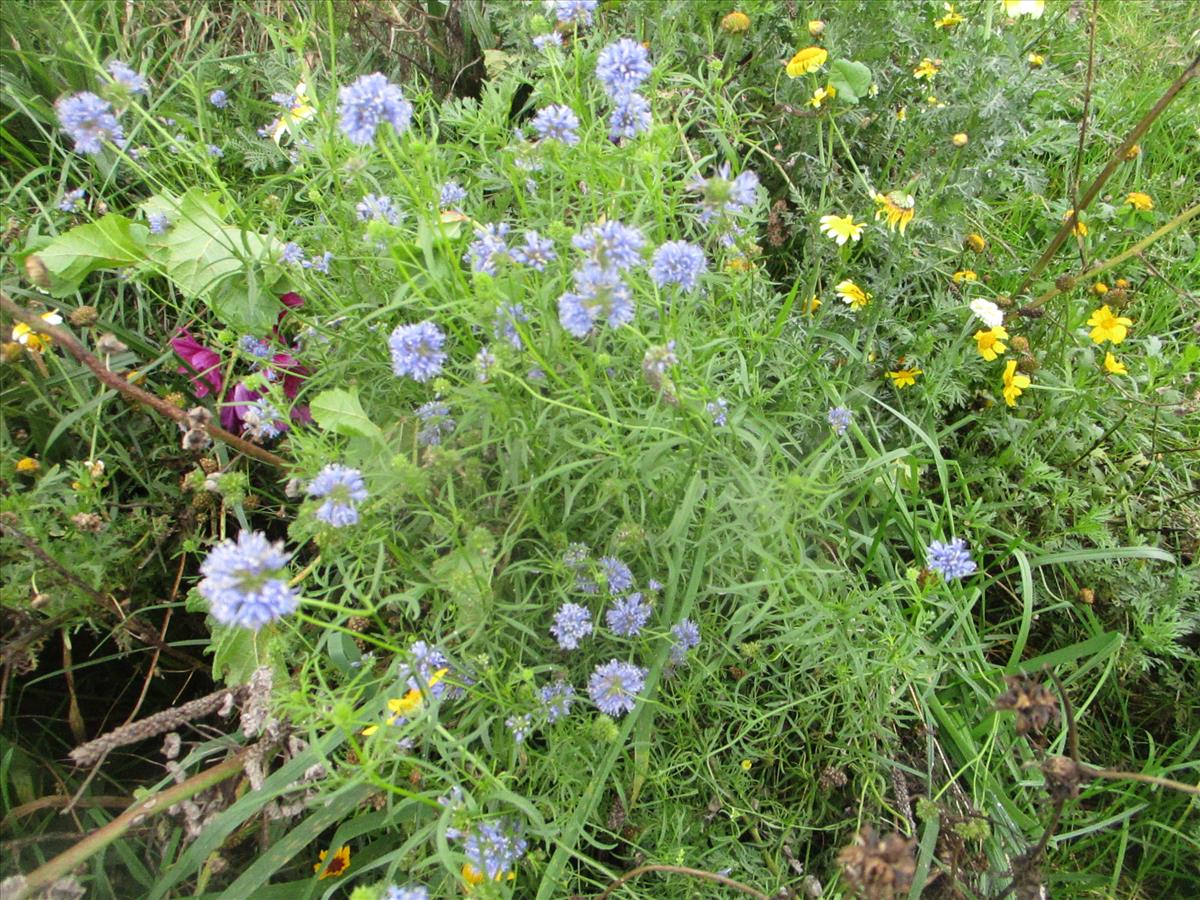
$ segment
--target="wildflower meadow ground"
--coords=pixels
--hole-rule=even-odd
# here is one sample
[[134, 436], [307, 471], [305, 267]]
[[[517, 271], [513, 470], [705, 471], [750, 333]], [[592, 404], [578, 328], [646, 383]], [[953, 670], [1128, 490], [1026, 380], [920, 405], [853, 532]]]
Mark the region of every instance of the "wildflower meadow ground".
[[1200, 894], [1200, 495], [1199, 8], [1193, 0], [545, 0], [182, 0], [160, 4], [11, 0], [0, 10], [0, 178], [2, 349], [0, 776], [4, 897], [445, 899], [449, 898], [1184, 897]]

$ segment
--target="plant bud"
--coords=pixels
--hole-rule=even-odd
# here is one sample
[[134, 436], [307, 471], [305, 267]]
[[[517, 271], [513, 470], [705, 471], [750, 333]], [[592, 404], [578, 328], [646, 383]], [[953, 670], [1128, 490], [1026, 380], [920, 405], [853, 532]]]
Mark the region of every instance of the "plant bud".
[[44, 289], [48, 289], [50, 285], [50, 279], [48, 270], [40, 257], [36, 254], [30, 254], [25, 258], [24, 263], [26, 274], [29, 280], [35, 285]]
[[1070, 290], [1075, 286], [1076, 282], [1075, 277], [1068, 275], [1061, 275], [1055, 281], [1055, 287], [1061, 292], [1065, 292]]
[[94, 324], [98, 318], [98, 312], [96, 308], [89, 305], [85, 305], [75, 309], [67, 316], [71, 324], [77, 327], [88, 327]]
[[1010, 339], [1010, 345], [1013, 350], [1020, 354], [1028, 354], [1030, 349], [1030, 344], [1027, 338], [1017, 334]]

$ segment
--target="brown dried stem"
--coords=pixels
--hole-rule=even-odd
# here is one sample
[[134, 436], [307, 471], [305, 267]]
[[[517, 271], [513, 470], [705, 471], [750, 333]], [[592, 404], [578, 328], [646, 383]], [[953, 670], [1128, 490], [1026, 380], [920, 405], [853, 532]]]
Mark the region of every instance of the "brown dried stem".
[[597, 896], [595, 900], [604, 900], [621, 885], [643, 874], [651, 872], [666, 872], [685, 875], [717, 883], [762, 900], [770, 900], [769, 896], [754, 888], [719, 874], [689, 867], [657, 864], [650, 864], [637, 867], [625, 873], [608, 885], [602, 893]]
[[[47, 336], [60, 345], [85, 366], [104, 384], [133, 401], [146, 405], [162, 415], [188, 428], [187, 415], [185, 411], [140, 388], [106, 368], [104, 364], [65, 329], [52, 325], [19, 306], [4, 293], [0, 291], [0, 308], [36, 332]], [[209, 422], [205, 427], [209, 436], [229, 445], [244, 454], [282, 469], [287, 469], [290, 464], [285, 459]]]
[[1083, 196], [1074, 207], [1072, 213], [1062, 225], [1043, 254], [1026, 275], [1012, 295], [1017, 297], [1024, 292], [1038, 275], [1045, 269], [1068, 236], [1073, 232], [1079, 212], [1087, 208], [1125, 157], [1128, 150], [1143, 136], [1150, 126], [1188, 83], [1200, 72], [1200, 56], [1198, 56], [1164, 92], [1155, 104], [1141, 119], [1114, 153], [1106, 166], [1092, 182]]

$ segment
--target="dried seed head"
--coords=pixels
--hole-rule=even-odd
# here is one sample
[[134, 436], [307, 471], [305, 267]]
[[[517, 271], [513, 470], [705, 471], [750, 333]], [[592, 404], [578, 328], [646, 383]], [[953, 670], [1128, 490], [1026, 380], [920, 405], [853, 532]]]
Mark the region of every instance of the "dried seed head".
[[1061, 275], [1055, 281], [1055, 287], [1061, 292], [1065, 292], [1070, 290], [1076, 285], [1076, 280], [1073, 276], [1067, 275]]
[[12, 364], [21, 359], [23, 351], [22, 345], [14, 341], [4, 341], [0, 347], [0, 359], [6, 364]]
[[86, 327], [90, 326], [96, 322], [98, 318], [98, 311], [94, 306], [86, 305], [72, 310], [68, 316], [70, 323], [77, 327]]
[[1018, 334], [1010, 339], [1010, 345], [1014, 351], [1020, 354], [1028, 354], [1030, 349], [1030, 344], [1027, 338]]
[[29, 280], [35, 285], [41, 288], [48, 289], [50, 285], [50, 279], [48, 270], [41, 258], [36, 254], [31, 254], [25, 258], [24, 263], [26, 274]]
[[1095, 594], [1092, 588], [1083, 587], [1078, 590], [1078, 598], [1083, 604], [1092, 605], [1095, 603]]
[[212, 412], [203, 406], [197, 406], [188, 410], [186, 414], [186, 419], [189, 429], [204, 429], [212, 420]]
[[854, 843], [842, 850], [838, 857], [845, 877], [858, 895], [869, 900], [890, 900], [911, 886], [916, 867], [914, 856], [915, 841], [907, 839], [894, 832], [881, 839], [873, 827], [865, 826], [858, 834]]
[[1059, 714], [1058, 700], [1048, 684], [1038, 682], [1026, 675], [1006, 676], [1007, 690], [997, 697], [995, 705], [996, 710], [1016, 712], [1016, 734], [1025, 736], [1031, 733], [1041, 735], [1049, 724], [1058, 720]]
[[81, 512], [72, 516], [71, 519], [76, 528], [83, 532], [92, 533], [97, 533], [103, 528], [103, 521], [100, 515], [96, 513], [86, 512]]
[[184, 434], [181, 443], [182, 449], [190, 451], [197, 451], [205, 449], [211, 442], [207, 432], [201, 429], [188, 429]]
[[1045, 314], [1045, 310], [1039, 307], [1026, 306], [1016, 310], [1017, 314], [1023, 317], [1031, 319], [1041, 319]]
[[838, 788], [844, 787], [848, 782], [848, 776], [843, 768], [831, 765], [826, 767], [822, 772], [819, 779], [819, 785], [822, 790], [829, 791]]
[[113, 356], [127, 351], [129, 348], [112, 333], [105, 333], [97, 341], [96, 348], [99, 353], [106, 356]]
[[1051, 756], [1046, 759], [1041, 767], [1048, 791], [1056, 799], [1070, 799], [1078, 796], [1081, 784], [1085, 779], [1085, 774], [1073, 759], [1063, 756]]
[[1018, 358], [1018, 368], [1022, 373], [1031, 374], [1037, 372], [1040, 367], [1040, 363], [1037, 358], [1030, 354], [1024, 354]]

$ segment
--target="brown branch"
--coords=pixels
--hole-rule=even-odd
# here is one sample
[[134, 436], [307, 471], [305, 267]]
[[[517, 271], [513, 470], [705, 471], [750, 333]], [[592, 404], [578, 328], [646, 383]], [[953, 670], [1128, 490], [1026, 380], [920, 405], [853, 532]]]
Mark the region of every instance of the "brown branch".
[[[104, 384], [131, 400], [145, 405], [185, 427], [190, 427], [185, 411], [140, 388], [112, 372], [65, 329], [49, 324], [39, 317], [20, 307], [7, 295], [0, 291], [0, 308], [36, 332], [47, 336], [60, 345], [85, 366]], [[227, 444], [246, 455], [282, 469], [289, 469], [290, 463], [281, 457], [209, 422], [205, 427], [209, 436]]]
[[1079, 213], [1088, 206], [1124, 159], [1127, 152], [1142, 137], [1149, 127], [1188, 83], [1200, 70], [1200, 56], [1198, 56], [1166, 90], [1154, 105], [1141, 119], [1114, 153], [1107, 165], [1093, 181], [1068, 218], [1062, 225], [1045, 251], [1013, 292], [1014, 297], [1023, 293], [1037, 276], [1044, 270], [1068, 236], [1073, 232]]
[[[63, 795], [51, 795], [24, 803], [10, 810], [0, 822], [0, 828], [7, 828], [17, 819], [29, 816], [46, 809], [52, 809], [69, 806], [73, 798]], [[123, 809], [131, 803], [128, 797], [104, 795], [80, 799], [74, 805], [82, 807], [112, 808]], [[73, 838], [78, 839], [78, 834], [73, 834]]]
[[1130, 780], [1163, 787], [1194, 795], [1200, 796], [1200, 785], [1192, 785], [1158, 776], [1148, 775], [1142, 773], [1105, 769], [1099, 769], [1088, 766], [1081, 766], [1081, 770], [1090, 777], [1104, 778], [1115, 780]]
[[683, 866], [665, 865], [642, 865], [627, 872], [608, 885], [602, 893], [595, 900], [604, 900], [622, 884], [648, 872], [666, 872], [685, 875], [717, 883], [762, 900], [770, 900], [769, 896], [754, 888], [719, 874]]
[[257, 747], [251, 747], [198, 774], [147, 799], [136, 801], [119, 816], [104, 826], [89, 834], [72, 847], [47, 862], [29, 874], [22, 889], [17, 892], [13, 900], [28, 900], [44, 888], [73, 870], [92, 856], [124, 835], [130, 828], [211, 787], [241, 772], [247, 755]]
[[[1089, 28], [1089, 53], [1079, 134], [1079, 138], [1072, 179], [1072, 196], [1073, 210], [1078, 209], [1079, 197], [1079, 185], [1089, 123], [1095, 70], [1095, 49], [1099, 0], [1093, 0]], [[1077, 241], [1080, 253], [1081, 267], [1086, 268], [1087, 264], [1084, 242], [1081, 237]]]

